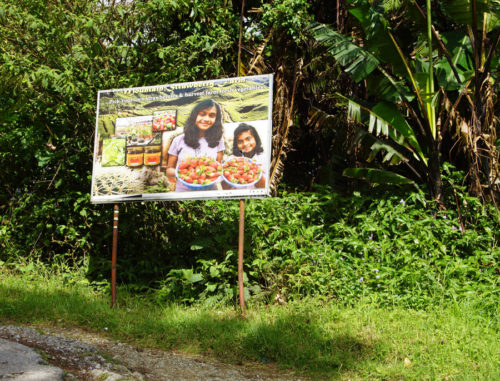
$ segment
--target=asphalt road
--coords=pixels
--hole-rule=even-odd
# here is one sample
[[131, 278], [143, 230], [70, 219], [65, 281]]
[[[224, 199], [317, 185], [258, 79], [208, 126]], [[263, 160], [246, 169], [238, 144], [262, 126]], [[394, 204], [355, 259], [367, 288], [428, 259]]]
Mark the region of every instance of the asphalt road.
[[0, 338], [0, 380], [5, 379], [17, 381], [64, 381], [64, 373], [62, 369], [53, 366], [45, 365], [42, 357], [32, 349], [24, 345], [6, 340]]

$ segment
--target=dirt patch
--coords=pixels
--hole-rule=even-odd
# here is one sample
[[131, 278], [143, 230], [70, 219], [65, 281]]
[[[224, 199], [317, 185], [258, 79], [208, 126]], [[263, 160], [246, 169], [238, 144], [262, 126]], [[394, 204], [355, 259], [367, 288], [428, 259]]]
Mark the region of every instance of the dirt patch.
[[307, 380], [301, 377], [259, 364], [247, 364], [239, 366], [226, 364], [197, 356], [190, 356], [182, 353], [162, 351], [158, 349], [137, 347], [96, 334], [73, 328], [49, 327], [24, 327], [8, 325], [10, 326], [0, 326], [0, 337], [8, 340], [17, 342], [35, 349], [49, 364], [57, 366], [66, 372], [65, 380], [97, 380], [101, 381], [128, 380], [274, 380]]

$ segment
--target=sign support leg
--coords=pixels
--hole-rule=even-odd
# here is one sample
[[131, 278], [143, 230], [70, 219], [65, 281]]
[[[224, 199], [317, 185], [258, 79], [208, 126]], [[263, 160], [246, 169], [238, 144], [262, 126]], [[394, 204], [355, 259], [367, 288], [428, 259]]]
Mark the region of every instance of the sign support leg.
[[111, 279], [112, 297], [112, 308], [114, 308], [116, 304], [116, 274], [117, 252], [118, 230], [118, 222], [119, 208], [118, 204], [114, 205], [113, 229], [112, 253]]
[[[244, 199], [240, 199], [240, 209], [239, 234], [238, 257], [238, 278], [239, 298], [241, 311], [243, 316], [246, 314], [246, 309], [244, 295], [243, 272], [243, 259], [244, 237], [244, 217], [245, 203]], [[241, 53], [242, 43], [243, 25], [245, 5], [245, 0], [243, 0], [241, 6], [241, 12], [239, 30], [238, 58], [237, 65], [237, 76], [240, 76], [241, 62]]]
[[244, 229], [245, 207], [245, 203], [244, 199], [240, 199], [240, 211], [239, 218], [240, 216], [239, 225], [239, 234], [238, 257], [238, 277], [239, 297], [240, 305], [243, 315], [245, 315], [246, 311], [245, 301], [244, 296], [243, 271], [243, 259], [244, 237]]

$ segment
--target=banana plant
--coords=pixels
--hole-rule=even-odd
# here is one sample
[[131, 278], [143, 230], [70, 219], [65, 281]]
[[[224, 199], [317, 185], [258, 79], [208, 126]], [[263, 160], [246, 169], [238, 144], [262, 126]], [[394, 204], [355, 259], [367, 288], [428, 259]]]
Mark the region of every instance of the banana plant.
[[[366, 89], [364, 100], [347, 94], [336, 94], [338, 100], [348, 106], [348, 118], [366, 126], [360, 136], [369, 143], [373, 153], [384, 153], [382, 162], [393, 164], [405, 164], [410, 170], [406, 175], [409, 183], [411, 179], [427, 183], [432, 196], [438, 200], [442, 198], [440, 167], [441, 161], [440, 153], [442, 138], [447, 128], [465, 120], [460, 115], [460, 96], [467, 98], [474, 75], [486, 69], [491, 78], [497, 75], [490, 70], [497, 57], [494, 53], [499, 37], [494, 38], [486, 51], [484, 41], [494, 33], [495, 11], [498, 1], [479, 0], [463, 1], [459, 3], [473, 3], [469, 13], [461, 11], [455, 0], [443, 1], [445, 10], [450, 9], [450, 17], [461, 20], [466, 26], [440, 34], [432, 21], [432, 5], [430, 0], [420, 1], [393, 2], [389, 1], [348, 0], [349, 11], [357, 21], [363, 33], [347, 36], [326, 25], [313, 25], [311, 30], [315, 39], [326, 47], [333, 57], [356, 82], [363, 83]], [[383, 169], [351, 168], [343, 172], [347, 175], [367, 179], [374, 182], [404, 182], [401, 177]], [[392, 2], [405, 7], [399, 15], [390, 8]], [[473, 45], [467, 42], [472, 41], [483, 41], [482, 50], [476, 52]], [[483, 30], [482, 39], [473, 36], [478, 30]], [[479, 53], [484, 57], [479, 61], [475, 58]], [[484, 21], [474, 23], [479, 18]], [[481, 67], [476, 61], [483, 63]]]
[[[450, 51], [451, 62], [443, 61], [439, 67], [440, 71], [438, 78], [458, 78], [456, 82], [443, 80], [449, 87], [444, 94], [448, 96], [444, 103], [447, 116], [443, 124], [443, 129], [454, 125], [457, 139], [466, 154], [471, 191], [483, 197], [492, 200], [496, 207], [500, 194], [499, 154], [500, 140], [497, 140], [499, 130], [498, 109], [496, 101], [498, 97], [499, 68], [500, 18], [500, 0], [445, 0], [443, 4], [443, 9], [455, 24], [461, 28], [442, 34]], [[456, 89], [455, 94], [451, 91], [454, 85]]]

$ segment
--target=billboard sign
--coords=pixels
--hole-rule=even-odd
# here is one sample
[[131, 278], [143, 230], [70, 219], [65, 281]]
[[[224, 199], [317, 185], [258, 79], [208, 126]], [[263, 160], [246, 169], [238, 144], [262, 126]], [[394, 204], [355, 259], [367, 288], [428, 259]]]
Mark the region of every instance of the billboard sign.
[[272, 95], [273, 75], [265, 75], [242, 77], [134, 88], [99, 91], [98, 96], [91, 196], [92, 203], [113, 203], [129, 201], [173, 200], [265, 197], [269, 195], [269, 177], [272, 131]]

